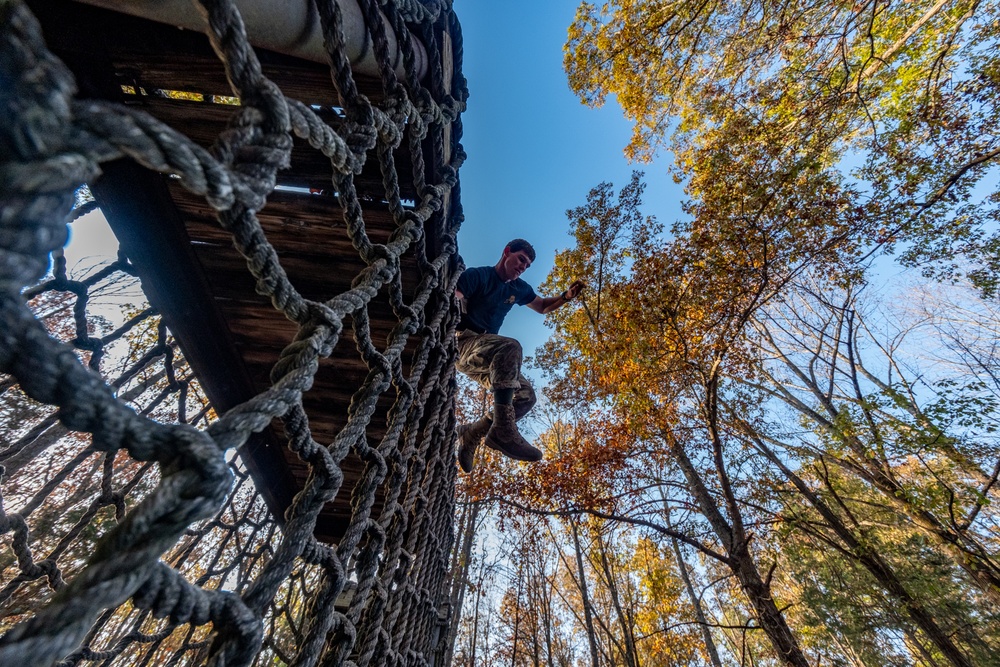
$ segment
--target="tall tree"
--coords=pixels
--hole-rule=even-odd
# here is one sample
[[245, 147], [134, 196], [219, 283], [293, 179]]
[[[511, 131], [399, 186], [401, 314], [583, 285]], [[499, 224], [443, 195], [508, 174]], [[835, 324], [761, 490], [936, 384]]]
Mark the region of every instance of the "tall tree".
[[[806, 291], [801, 299], [788, 292], [782, 308], [760, 313], [754, 323], [763, 349], [776, 363], [761, 370], [755, 381], [733, 376], [733, 382], [754, 385], [791, 409], [821, 436], [812, 449], [881, 493], [884, 502], [919, 528], [968, 573], [996, 610], [1000, 599], [1000, 566], [976, 525], [987, 497], [996, 495], [995, 480], [983, 470], [959, 433], [968, 432], [974, 440], [983, 434], [982, 425], [996, 407], [961, 377], [922, 380], [925, 390], [920, 392], [895, 350], [879, 340], [866, 345], [869, 328], [850, 290], [838, 302]], [[918, 396], [928, 389], [938, 394], [925, 406]], [[988, 467], [995, 468], [997, 457], [994, 453]], [[874, 369], [885, 368], [883, 376]]]
[[[586, 206], [570, 212], [578, 247], [559, 256], [552, 279], [559, 280], [567, 269], [587, 275], [598, 288], [587, 299], [583, 309], [557, 317], [557, 335], [547, 346], [545, 363], [556, 381], [553, 395], [564, 400], [578, 398], [581, 389], [610, 404], [632, 433], [632, 443], [645, 439], [662, 443], [682, 473], [690, 499], [715, 537], [711, 546], [738, 581], [781, 662], [791, 665], [809, 664], [770, 591], [769, 579], [758, 568], [724, 433], [718, 420], [720, 391], [726, 372], [746, 367], [742, 333], [752, 315], [803, 262], [801, 239], [790, 232], [780, 193], [760, 189], [735, 200], [722, 191], [726, 185], [703, 181], [707, 192], [690, 225], [674, 227], [678, 241], [660, 240], [655, 222], [635, 214], [642, 190], [638, 173], [613, 206], [608, 204], [609, 185], [593, 189]], [[819, 171], [802, 168], [789, 178], [812, 178], [816, 186], [836, 192]], [[741, 218], [753, 225], [749, 234], [726, 218], [735, 208], [743, 211]], [[734, 168], [733, 177], [742, 178], [748, 171]], [[767, 168], [763, 162], [748, 169]]]
[[739, 420], [744, 432], [763, 456], [783, 474], [805, 500], [821, 517], [830, 534], [817, 532], [817, 526], [808, 520], [796, 519], [809, 527], [810, 532], [835, 550], [847, 555], [860, 563], [884, 590], [893, 603], [899, 605], [915, 626], [921, 630], [949, 664], [955, 667], [971, 667], [973, 663], [968, 655], [953, 641], [953, 636], [943, 629], [932, 612], [910, 591], [894, 569], [882, 554], [869, 533], [849, 510], [845, 519], [798, 475], [787, 466], [780, 456], [775, 453], [746, 421]]

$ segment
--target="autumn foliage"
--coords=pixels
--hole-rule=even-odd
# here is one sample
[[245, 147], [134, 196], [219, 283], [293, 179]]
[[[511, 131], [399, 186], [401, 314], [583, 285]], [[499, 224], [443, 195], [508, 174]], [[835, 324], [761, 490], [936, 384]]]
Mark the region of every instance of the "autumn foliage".
[[[744, 3], [612, 0], [602, 5], [582, 3], [568, 34], [565, 63], [571, 88], [589, 105], [615, 99], [636, 129], [625, 154], [643, 160], [668, 152], [686, 197], [667, 225], [642, 210], [642, 174], [618, 189], [604, 182], [567, 213], [574, 246], [561, 252], [542, 291], [558, 291], [576, 277], [590, 285], [578, 302], [548, 316], [554, 333], [534, 359], [547, 380], [548, 413], [536, 426], [546, 460], [528, 467], [487, 456], [464, 490], [479, 502], [496, 502], [503, 516], [560, 525], [558, 543], [579, 553], [563, 570], [574, 575], [576, 626], [586, 638], [586, 664], [625, 664], [644, 649], [660, 654], [691, 640], [700, 646], [692, 664], [990, 665], [1000, 644], [1000, 544], [997, 540], [998, 405], [996, 292], [1000, 86], [996, 2]], [[660, 603], [636, 597], [632, 639], [602, 626], [599, 608], [584, 592], [604, 590], [599, 537], [615, 530], [639, 569], [639, 554], [660, 553], [645, 575], [673, 589]], [[938, 283], [876, 287], [893, 258]]]

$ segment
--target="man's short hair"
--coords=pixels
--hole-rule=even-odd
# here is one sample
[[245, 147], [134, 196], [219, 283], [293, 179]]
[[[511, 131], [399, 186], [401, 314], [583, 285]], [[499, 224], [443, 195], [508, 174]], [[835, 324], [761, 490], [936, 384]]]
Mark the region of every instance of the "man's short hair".
[[512, 253], [514, 252], [523, 251], [533, 263], [536, 258], [536, 252], [532, 245], [526, 240], [518, 238], [511, 241], [506, 245], [505, 249], [509, 249]]

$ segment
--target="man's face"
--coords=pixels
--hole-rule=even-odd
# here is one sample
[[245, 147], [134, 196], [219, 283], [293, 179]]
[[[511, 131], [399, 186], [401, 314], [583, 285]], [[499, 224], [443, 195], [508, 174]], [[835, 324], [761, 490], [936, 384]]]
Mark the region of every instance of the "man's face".
[[531, 260], [523, 250], [512, 252], [508, 249], [505, 249], [500, 264], [500, 268], [499, 275], [506, 283], [517, 278], [531, 265]]

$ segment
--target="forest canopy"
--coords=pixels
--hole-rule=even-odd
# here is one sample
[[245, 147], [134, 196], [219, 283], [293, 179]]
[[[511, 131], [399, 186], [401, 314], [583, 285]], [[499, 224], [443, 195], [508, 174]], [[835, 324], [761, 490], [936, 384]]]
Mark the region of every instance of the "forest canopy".
[[[467, 610], [457, 657], [474, 662], [486, 652], [509, 664], [966, 666], [994, 664], [1000, 641], [1000, 516], [997, 510], [1000, 333], [998, 203], [1000, 27], [996, 2], [927, 0], [847, 3], [614, 0], [580, 5], [564, 48], [569, 86], [588, 105], [615, 99], [635, 129], [625, 155], [640, 162], [666, 155], [686, 194], [679, 213], [645, 211], [643, 173], [623, 184], [601, 183], [566, 213], [574, 246], [560, 253], [542, 291], [552, 292], [580, 277], [590, 285], [579, 301], [548, 316], [554, 334], [536, 354], [550, 406], [536, 444], [547, 452], [544, 462], [516, 469], [490, 458], [464, 486], [472, 513], [497, 500], [513, 546], [493, 646], [483, 644], [479, 601], [490, 580], [487, 553], [466, 552], [479, 575], [474, 614]], [[885, 280], [894, 260], [911, 271], [907, 283]]]
[[[614, 0], [601, 5], [582, 3], [569, 33], [564, 59], [570, 87], [586, 104], [599, 105], [613, 95], [635, 128], [626, 154], [642, 160], [665, 148], [676, 157], [675, 176], [689, 185], [693, 200], [699, 199], [697, 176], [727, 170], [734, 162], [726, 156], [764, 156], [783, 172], [798, 167], [831, 171], [852, 192], [858, 220], [851, 230], [861, 243], [902, 250], [901, 260], [943, 278], [965, 275], [990, 294], [995, 291], [998, 262], [996, 160], [1000, 152], [997, 133], [1000, 80], [996, 2], [927, 0], [914, 2], [733, 2]], [[767, 188], [767, 176], [756, 174], [754, 183]]]

